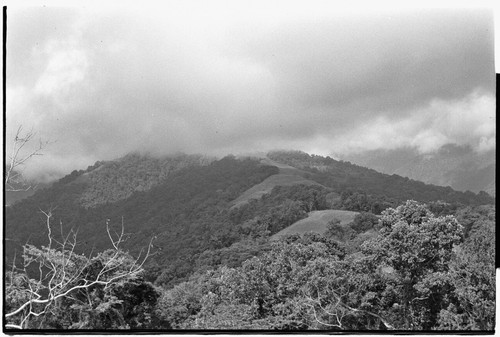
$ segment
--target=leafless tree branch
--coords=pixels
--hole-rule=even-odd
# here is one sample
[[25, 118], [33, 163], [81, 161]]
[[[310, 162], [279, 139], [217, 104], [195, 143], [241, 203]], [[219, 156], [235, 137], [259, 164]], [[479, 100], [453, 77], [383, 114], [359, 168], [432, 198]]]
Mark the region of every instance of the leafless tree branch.
[[[335, 313], [324, 307], [321, 302], [321, 295], [320, 289], [316, 286], [316, 297], [315, 299], [309, 291], [309, 293], [303, 292], [304, 297], [306, 300], [306, 305], [311, 308], [316, 322], [322, 325], [326, 326], [342, 328], [342, 320], [348, 312], [355, 313], [363, 313], [379, 319], [387, 329], [392, 330], [395, 328], [388, 321], [378, 314], [368, 311], [351, 307], [342, 300], [343, 297], [347, 296], [347, 292], [343, 295], [339, 293], [340, 287], [334, 290], [329, 286], [328, 293], [330, 299], [334, 298], [330, 306], [334, 309]], [[318, 310], [323, 313], [336, 320], [335, 324], [325, 322], [318, 317]]]
[[[22, 170], [22, 166], [30, 159], [35, 156], [43, 155], [42, 150], [50, 143], [47, 141], [43, 141], [40, 139], [37, 146], [33, 149], [24, 154], [22, 150], [32, 142], [36, 134], [32, 129], [25, 133], [23, 133], [23, 128], [21, 124], [17, 130], [10, 152], [5, 170], [5, 190], [14, 192], [17, 191], [27, 191], [36, 188], [36, 186], [29, 184], [23, 179]], [[19, 185], [27, 185], [29, 186], [19, 187]]]
[[[149, 242], [145, 255], [142, 250], [138, 257], [126, 261], [124, 253], [120, 250], [120, 246], [124, 241], [124, 225], [122, 219], [121, 228], [121, 234], [115, 239], [110, 233], [109, 224], [106, 223], [107, 230], [113, 249], [110, 256], [105, 256], [103, 260], [104, 265], [100, 266], [97, 276], [90, 276], [86, 271], [96, 260], [90, 257], [86, 258], [76, 253], [77, 239], [76, 232], [72, 231], [59, 242], [52, 237], [51, 222], [53, 209], [41, 212], [46, 216], [46, 225], [48, 229], [49, 245], [40, 249], [26, 243], [23, 250], [24, 264], [22, 274], [28, 286], [17, 288], [27, 295], [27, 299], [15, 309], [4, 315], [10, 321], [4, 327], [20, 329], [27, 327], [31, 319], [43, 315], [58, 299], [63, 298], [80, 289], [88, 289], [95, 285], [102, 285], [105, 289], [119, 280], [135, 276], [143, 270], [142, 268], [147, 259], [152, 255], [153, 239]], [[28, 278], [27, 268], [35, 262], [38, 266], [39, 276], [37, 280]], [[13, 265], [10, 284], [13, 285], [15, 265]], [[57, 242], [57, 248], [52, 246]]]

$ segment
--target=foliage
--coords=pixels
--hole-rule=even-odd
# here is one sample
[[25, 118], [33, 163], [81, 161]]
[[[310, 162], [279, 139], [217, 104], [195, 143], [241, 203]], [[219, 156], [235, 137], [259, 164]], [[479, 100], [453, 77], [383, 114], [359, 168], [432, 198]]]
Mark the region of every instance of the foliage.
[[196, 256], [195, 263], [195, 270], [201, 272], [221, 266], [227, 266], [233, 268], [241, 266], [243, 262], [253, 257], [264, 253], [270, 249], [270, 244], [267, 238], [258, 237], [256, 238], [249, 238], [238, 241], [232, 244], [231, 246], [218, 249], [208, 249]]
[[352, 254], [361, 251], [361, 247], [364, 242], [370, 239], [372, 239], [378, 236], [378, 227], [379, 218], [370, 212], [363, 212], [356, 215], [351, 223], [345, 224], [343, 225], [339, 219], [334, 219], [328, 223], [328, 227], [324, 235], [329, 238], [341, 242], [345, 248], [347, 253]]
[[349, 225], [342, 225], [339, 219], [335, 218], [328, 223], [326, 232], [324, 234], [326, 237], [337, 240], [337, 241], [346, 242], [354, 238], [356, 233]]
[[[91, 208], [78, 207], [79, 198], [86, 187], [86, 183], [78, 183], [79, 178], [68, 184], [57, 184], [7, 209], [6, 216], [7, 221], [6, 234], [8, 238], [7, 257], [12, 260], [15, 249], [22, 249], [22, 242], [28, 238], [35, 245], [42, 245], [47, 233], [43, 230], [35, 229], [40, 219], [39, 208], [49, 208], [53, 205], [58, 205], [56, 222], [62, 222], [65, 231], [70, 227], [79, 228], [80, 244], [75, 250], [79, 253], [88, 253], [93, 250], [104, 250], [108, 243], [106, 236], [102, 236], [102, 224], [108, 220], [114, 223], [121, 221], [122, 216], [126, 219], [130, 233], [123, 247], [135, 254], [151, 237], [156, 236], [155, 244], [159, 253], [152, 258], [161, 266], [166, 266], [173, 271], [172, 280], [179, 280], [191, 273], [193, 269], [192, 260], [185, 261], [186, 257], [192, 258], [207, 249], [218, 249], [229, 246], [238, 240], [237, 228], [229, 218], [228, 203], [245, 190], [278, 171], [276, 167], [264, 166], [253, 160], [238, 160], [229, 156], [207, 166], [190, 166], [170, 174], [163, 183], [148, 191], [136, 192], [127, 199]], [[213, 236], [213, 240], [206, 239]]]
[[76, 232], [71, 232], [57, 241], [52, 233], [50, 221], [52, 216], [52, 212], [44, 212], [47, 218], [48, 238], [48, 246], [37, 247], [30, 244], [24, 244], [21, 264], [13, 264], [5, 279], [6, 329], [41, 329], [64, 328], [69, 329], [100, 328], [107, 329], [132, 328], [148, 324], [148, 312], [152, 311], [158, 295], [152, 286], [141, 279], [144, 261], [150, 256], [151, 243], [143, 254], [136, 258], [121, 250], [120, 245], [124, 240], [123, 231], [115, 237], [111, 233], [107, 227], [113, 249], [106, 250], [94, 256], [85, 256], [74, 252], [77, 245]]
[[[18, 324], [17, 320], [30, 316], [22, 323], [24, 327], [51, 329], [152, 329], [311, 330], [428, 330], [432, 329], [489, 330], [494, 329], [494, 236], [495, 232], [494, 221], [483, 219], [472, 224], [469, 237], [464, 239], [461, 226], [453, 216], [435, 216], [426, 205], [413, 201], [385, 210], [376, 225], [374, 214], [360, 214], [353, 223], [340, 226], [344, 232], [339, 234], [335, 220], [325, 235], [313, 233], [291, 235], [269, 242], [264, 232], [258, 235], [241, 227], [241, 223], [262, 222], [274, 213], [278, 222], [285, 221], [304, 205], [301, 200], [287, 198], [296, 193], [308, 198], [318, 187], [295, 187], [274, 190], [268, 197], [227, 213], [221, 218], [236, 226], [235, 230], [212, 232], [212, 227], [207, 226], [206, 249], [189, 253], [167, 265], [155, 264], [160, 276], [156, 281], [165, 287], [159, 288], [146, 281], [142, 263], [116, 247], [91, 257], [76, 254], [68, 239], [64, 247], [52, 248], [54, 241], [47, 247], [38, 248], [32, 245], [25, 245], [24, 268], [10, 270], [6, 276], [6, 309], [11, 312], [31, 301], [19, 313], [7, 317], [8, 324]], [[45, 294], [60, 285], [67, 284], [66, 289], [74, 289], [52, 301], [45, 307], [33, 300], [50, 298]], [[54, 272], [33, 277], [41, 269], [28, 267], [41, 262]], [[253, 219], [251, 210], [255, 203], [261, 203], [264, 212]], [[494, 209], [486, 207], [476, 211], [494, 218]], [[108, 227], [109, 238], [125, 238], [127, 234], [116, 234]], [[231, 234], [239, 238], [229, 245], [223, 240], [232, 241]], [[361, 244], [360, 251], [351, 247], [354, 242]], [[286, 200], [282, 209], [277, 206]]]
[[379, 218], [372, 213], [368, 212], [363, 212], [358, 214], [357, 214], [354, 219], [353, 223], [350, 224], [350, 227], [358, 234], [374, 228], [378, 223]]
[[348, 162], [338, 161], [328, 157], [313, 155], [298, 151], [277, 151], [267, 154], [270, 159], [299, 168], [311, 173], [310, 179], [315, 181], [338, 192], [347, 192], [342, 203], [344, 209], [356, 211], [369, 211], [378, 214], [387, 207], [394, 207], [403, 201], [409, 199], [425, 202], [441, 200], [446, 202], [470, 205], [493, 204], [494, 199], [485, 193], [475, 194], [469, 191], [465, 192], [459, 192], [447, 187], [431, 185], [396, 175], [387, 175]]
[[453, 259], [450, 263], [450, 273], [449, 278], [450, 282], [455, 289], [450, 295], [450, 305], [440, 312], [440, 328], [451, 330], [493, 330], [495, 326], [495, 222], [485, 223], [483, 222], [471, 235], [463, 245], [457, 248]]
[[462, 226], [451, 216], [437, 218], [423, 205], [413, 201], [409, 201], [395, 209], [389, 209], [383, 212], [380, 222], [381, 228], [379, 237], [363, 244], [363, 253], [370, 257], [373, 266], [384, 266], [391, 275], [391, 281], [387, 282], [379, 294], [385, 297], [389, 296], [391, 300], [388, 304], [398, 307], [397, 311], [400, 317], [396, 325], [402, 329], [421, 329], [428, 330], [436, 324], [438, 314], [444, 304], [444, 300], [450, 288], [446, 277], [452, 257], [453, 248], [462, 241]]
[[[77, 319], [86, 324], [78, 327], [97, 326], [106, 328], [160, 326], [164, 328], [333, 329], [429, 329], [439, 327], [489, 328], [492, 292], [488, 290], [474, 292], [475, 287], [491, 289], [490, 269], [463, 265], [458, 261], [488, 261], [481, 245], [489, 239], [485, 225], [495, 222], [494, 205], [476, 205], [488, 199], [419, 183], [396, 176], [388, 176], [328, 158], [300, 154], [276, 155], [275, 160], [292, 164], [305, 171], [308, 177], [323, 185], [276, 186], [269, 194], [238, 207], [231, 207], [233, 200], [254, 185], [279, 172], [278, 167], [261, 165], [257, 160], [229, 157], [202, 164], [174, 164], [158, 179], [163, 163], [153, 163], [139, 156], [132, 156], [120, 163], [98, 163], [84, 171], [76, 171], [52, 186], [6, 209], [6, 256], [10, 266], [16, 250], [51, 256], [41, 248], [49, 229], [36, 227], [41, 217], [38, 210], [58, 206], [54, 223], [62, 223], [61, 230], [78, 227], [80, 240], [73, 252], [86, 264], [94, 264], [95, 252], [109, 248], [109, 238], [101, 234], [104, 222], [117, 223], [124, 217], [129, 231], [121, 248], [133, 256], [154, 236], [156, 254], [143, 265], [147, 272], [107, 287], [98, 284], [89, 293], [91, 304], [70, 307], [78, 301], [67, 298], [51, 305], [43, 319], [30, 319], [31, 324], [71, 327]], [[350, 225], [332, 224], [324, 237], [316, 235], [294, 236], [271, 243], [268, 237], [315, 211], [333, 207], [362, 211]], [[11, 309], [30, 299], [27, 289], [38, 286], [25, 277], [22, 269], [8, 274]], [[82, 207], [82, 197], [93, 183], [103, 184], [91, 193], [102, 194], [102, 200], [91, 207]], [[414, 201], [395, 207], [410, 196], [422, 201], [432, 200], [428, 207]], [[159, 291], [155, 286], [162, 286], [164, 292], [155, 308], [154, 294]], [[470, 239], [479, 241], [473, 248], [469, 247]], [[464, 272], [471, 277], [456, 278]], [[481, 282], [473, 278], [481, 274]]]
[[[223, 267], [191, 278], [188, 282], [180, 284], [165, 294], [159, 306], [164, 318], [175, 328], [198, 328], [209, 329], [213, 328], [262, 329], [291, 329], [304, 328], [309, 324], [313, 324], [311, 315], [303, 315], [302, 309], [309, 310], [304, 293], [306, 284], [316, 259], [323, 259], [327, 257], [338, 262], [343, 256], [343, 252], [336, 243], [313, 234], [304, 236], [290, 236], [272, 244], [272, 249], [261, 257], [248, 260], [239, 268]], [[329, 269], [323, 268], [325, 272]]]
[[435, 217], [425, 205], [409, 201], [397, 208], [384, 211], [379, 223], [381, 228], [378, 236], [365, 242], [362, 246], [363, 251], [348, 255], [342, 245], [328, 237], [315, 234], [285, 236], [271, 244], [270, 250], [246, 261], [239, 267], [232, 268], [224, 266], [191, 276], [189, 280], [165, 292], [157, 307], [158, 313], [170, 328], [211, 329], [235, 329], [324, 330], [362, 330], [371, 329], [428, 330], [437, 328], [466, 329], [491, 329], [494, 315], [493, 225], [478, 232], [463, 244], [461, 227], [453, 216]]
[[457, 220], [463, 225], [464, 229], [465, 236], [467, 237], [479, 228], [483, 227], [489, 223], [495, 223], [495, 205], [480, 205], [478, 206], [469, 206], [460, 208], [459, 207], [455, 213]]
[[193, 166], [208, 165], [213, 159], [197, 155], [179, 155], [167, 157], [159, 159], [137, 154], [130, 154], [117, 161], [104, 163], [98, 170], [88, 168], [89, 187], [85, 190], [80, 199], [80, 203], [85, 207], [91, 207], [128, 198], [134, 191], [145, 191], [165, 181], [169, 175], [182, 169]]

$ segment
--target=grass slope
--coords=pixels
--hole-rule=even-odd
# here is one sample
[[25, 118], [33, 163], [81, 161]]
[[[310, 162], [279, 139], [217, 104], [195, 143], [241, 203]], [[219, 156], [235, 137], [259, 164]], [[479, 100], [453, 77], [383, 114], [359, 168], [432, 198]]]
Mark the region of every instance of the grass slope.
[[312, 231], [317, 233], [322, 234], [326, 231], [328, 223], [335, 218], [341, 221], [340, 225], [345, 225], [353, 221], [355, 216], [356, 216], [357, 212], [341, 210], [322, 210], [320, 211], [315, 211], [309, 212], [308, 217], [304, 219], [298, 221], [288, 227], [273, 235], [270, 239], [276, 239], [280, 237], [288, 234], [303, 233]]
[[258, 199], [265, 194], [270, 193], [272, 189], [276, 186], [288, 186], [301, 184], [308, 185], [321, 185], [315, 182], [304, 178], [300, 176], [287, 174], [277, 174], [267, 178], [263, 182], [256, 185], [247, 190], [241, 195], [239, 197], [232, 201], [233, 206], [231, 208], [237, 207], [247, 202], [251, 199]]
[[265, 165], [275, 166], [279, 168], [279, 173], [269, 177], [262, 182], [254, 186], [247, 190], [231, 202], [233, 206], [231, 208], [235, 208], [240, 206], [252, 199], [259, 199], [264, 195], [271, 192], [272, 189], [276, 186], [288, 186], [301, 184], [306, 185], [321, 185], [316, 182], [303, 177], [307, 172], [301, 170], [285, 164], [279, 163], [268, 158], [264, 158], [260, 162]]

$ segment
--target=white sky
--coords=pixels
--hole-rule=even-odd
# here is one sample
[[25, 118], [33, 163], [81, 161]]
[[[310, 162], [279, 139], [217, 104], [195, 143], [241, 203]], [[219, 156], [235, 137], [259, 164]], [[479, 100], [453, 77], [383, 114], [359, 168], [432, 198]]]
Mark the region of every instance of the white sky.
[[[423, 152], [433, 152], [446, 143], [469, 145], [478, 151], [492, 150], [495, 145], [495, 63], [492, 2], [419, 2], [417, 6], [396, 7], [392, 1], [376, 7], [357, 6], [366, 2], [346, 1], [341, 7], [331, 1], [217, 1], [198, 1], [141, 2], [141, 8], [80, 2], [86, 6], [56, 7], [62, 2], [48, 2], [47, 6], [21, 7], [8, 3], [7, 138], [21, 124], [38, 132], [40, 136], [54, 142], [26, 170], [27, 174], [59, 176], [92, 164], [96, 161], [117, 158], [131, 151], [145, 151], [162, 154], [180, 151], [222, 155], [230, 153], [261, 151], [279, 148], [296, 149], [325, 155], [347, 153], [381, 148], [414, 147]], [[490, 8], [479, 11], [478, 6]]]

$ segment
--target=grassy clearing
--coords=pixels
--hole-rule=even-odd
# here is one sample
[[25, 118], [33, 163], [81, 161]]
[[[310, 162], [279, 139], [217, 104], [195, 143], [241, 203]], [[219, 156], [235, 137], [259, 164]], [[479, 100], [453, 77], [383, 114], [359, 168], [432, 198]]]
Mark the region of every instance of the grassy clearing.
[[276, 239], [281, 236], [289, 234], [293, 234], [298, 233], [302, 234], [306, 232], [315, 232], [322, 234], [326, 231], [328, 223], [335, 218], [339, 219], [341, 221], [340, 225], [345, 225], [352, 222], [357, 212], [341, 210], [323, 210], [321, 211], [313, 211], [309, 213], [307, 218], [298, 221], [288, 227], [273, 235], [270, 239]]
[[231, 208], [238, 207], [252, 199], [259, 199], [265, 194], [270, 193], [275, 186], [288, 186], [301, 184], [308, 185], [320, 185], [320, 184], [311, 180], [304, 178], [304, 176], [307, 172], [285, 164], [274, 161], [268, 158], [264, 158], [261, 160], [261, 164], [275, 166], [279, 168], [279, 174], [274, 175], [269, 177], [262, 182], [254, 186], [242, 193], [239, 197], [232, 201], [233, 206]]
[[254, 186], [247, 190], [237, 198], [231, 202], [234, 204], [231, 208], [238, 207], [243, 204], [247, 202], [251, 199], [257, 199], [261, 198], [265, 194], [270, 193], [275, 186], [288, 186], [301, 184], [308, 185], [321, 185], [315, 182], [304, 178], [298, 175], [286, 174], [277, 174], [269, 177], [262, 182]]

